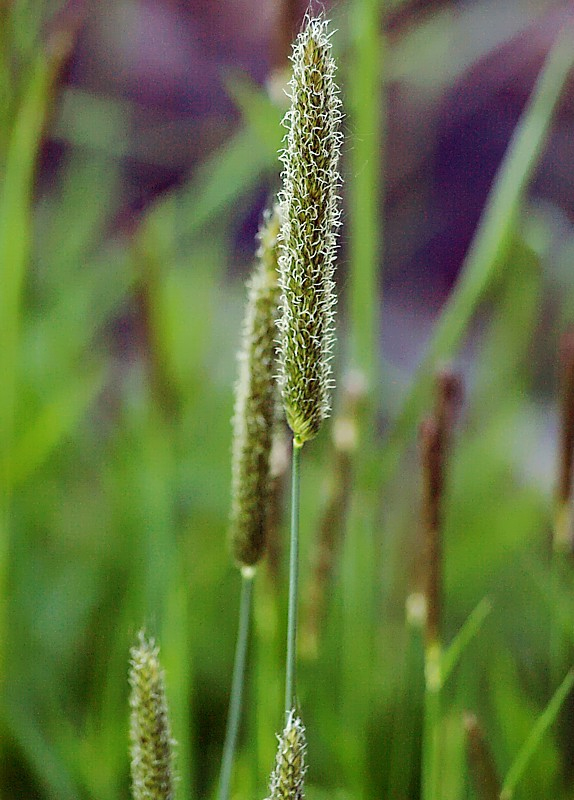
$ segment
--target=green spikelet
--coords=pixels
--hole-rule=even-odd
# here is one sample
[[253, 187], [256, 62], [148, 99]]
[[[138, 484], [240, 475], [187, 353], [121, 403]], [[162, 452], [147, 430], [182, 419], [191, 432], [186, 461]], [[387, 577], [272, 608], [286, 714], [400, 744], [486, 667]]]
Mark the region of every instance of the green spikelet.
[[301, 720], [293, 709], [289, 714], [286, 726], [279, 741], [275, 768], [271, 776], [270, 785], [270, 794], [268, 800], [300, 800], [304, 797], [305, 757], [306, 747], [305, 730]]
[[332, 387], [330, 359], [334, 338], [334, 308], [336, 300], [333, 279], [337, 229], [339, 225], [338, 190], [341, 183], [337, 168], [342, 136], [338, 129], [341, 117], [338, 93], [334, 80], [336, 66], [330, 52], [331, 48], [325, 19], [308, 17], [294, 45], [292, 58], [291, 105], [283, 123], [288, 127], [285, 148], [281, 156], [283, 164], [283, 190], [280, 196], [284, 215], [280, 236], [280, 282], [281, 290], [280, 313], [279, 383], [287, 420], [299, 445], [314, 437], [330, 410], [330, 391]]
[[158, 649], [152, 640], [147, 640], [143, 632], [140, 631], [138, 645], [131, 649], [131, 665], [129, 679], [131, 688], [130, 703], [131, 710], [130, 725], [130, 741], [132, 792], [134, 800], [171, 800], [174, 796], [173, 751], [174, 742], [171, 736], [162, 671], [158, 658]]
[[257, 564], [265, 551], [268, 501], [270, 489], [269, 463], [276, 407], [275, 355], [277, 332], [276, 322], [279, 294], [277, 275], [277, 240], [280, 219], [278, 205], [266, 218], [259, 234], [258, 262], [248, 285], [249, 290], [239, 360], [239, 378], [236, 390], [232, 467], [232, 499], [230, 533], [233, 554], [238, 566], [248, 569]]

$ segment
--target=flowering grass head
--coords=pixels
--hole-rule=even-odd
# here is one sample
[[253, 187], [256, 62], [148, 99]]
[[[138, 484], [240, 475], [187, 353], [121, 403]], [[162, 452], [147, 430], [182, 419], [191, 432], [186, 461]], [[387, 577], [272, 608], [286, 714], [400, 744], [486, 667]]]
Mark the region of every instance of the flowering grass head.
[[279, 263], [281, 295], [280, 305], [279, 382], [287, 420], [299, 445], [315, 436], [330, 410], [330, 392], [332, 385], [330, 360], [334, 339], [334, 308], [336, 301], [333, 279], [337, 229], [339, 225], [338, 191], [341, 183], [337, 168], [342, 136], [339, 130], [341, 116], [338, 90], [334, 81], [336, 66], [332, 55], [326, 19], [307, 16], [303, 28], [294, 45], [292, 57], [293, 75], [290, 83], [291, 105], [284, 122], [288, 130], [281, 158], [283, 163], [283, 188], [280, 196], [283, 212], [280, 240]]
[[295, 710], [290, 711], [285, 728], [279, 739], [275, 768], [271, 776], [270, 785], [270, 794], [268, 800], [301, 800], [304, 796], [304, 780], [306, 769], [305, 760], [306, 746], [305, 729], [300, 718], [296, 714]]
[[173, 750], [174, 742], [171, 736], [163, 676], [159, 660], [159, 651], [152, 640], [148, 640], [141, 631], [137, 645], [132, 648], [129, 680], [131, 688], [130, 701], [131, 712], [130, 723], [130, 741], [132, 792], [134, 800], [171, 800], [175, 795], [175, 783], [173, 765]]
[[232, 501], [230, 527], [231, 544], [235, 560], [242, 569], [250, 570], [258, 563], [265, 549], [270, 487], [270, 455], [276, 412], [275, 356], [277, 332], [276, 322], [279, 293], [277, 277], [277, 240], [279, 225], [279, 209], [277, 205], [267, 216], [259, 232], [259, 246], [256, 266], [248, 284], [248, 297], [243, 327], [242, 342], [239, 354], [239, 377], [236, 389], [232, 467]]

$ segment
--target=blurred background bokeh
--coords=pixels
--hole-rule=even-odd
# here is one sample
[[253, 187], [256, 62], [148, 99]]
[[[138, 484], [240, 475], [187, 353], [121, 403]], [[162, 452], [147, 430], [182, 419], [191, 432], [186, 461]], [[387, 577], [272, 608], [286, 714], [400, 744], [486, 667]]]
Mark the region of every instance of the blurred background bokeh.
[[[161, 643], [179, 748], [181, 797], [212, 797], [216, 783], [232, 661], [238, 581], [226, 544], [231, 418], [244, 289], [263, 209], [277, 188], [288, 56], [307, 4], [288, 0], [0, 0], [0, 219], [0, 393], [2, 550], [0, 554], [1, 790], [2, 797], [114, 800], [128, 796], [126, 681], [129, 646], [144, 623]], [[337, 278], [340, 292], [339, 375], [346, 371], [351, 189], [361, 170], [377, 172], [379, 231], [377, 308], [381, 319], [374, 403], [381, 450], [444, 302], [454, 287], [502, 159], [557, 33], [574, 15], [573, 3], [553, 0], [324, 0], [332, 24], [344, 109], [343, 220]], [[472, 705], [490, 730], [501, 770], [524, 738], [549, 692], [547, 575], [544, 565], [555, 483], [558, 336], [574, 318], [574, 74], [566, 85], [537, 169], [522, 206], [507, 264], [470, 324], [455, 363], [468, 384], [446, 520], [446, 629], [450, 634], [487, 593], [498, 612], [446, 704], [452, 776], [444, 798], [474, 797], [463, 768], [462, 710]], [[403, 605], [420, 580], [418, 486], [411, 429], [401, 464], [379, 489], [368, 546], [354, 555], [379, 587], [369, 591], [344, 568], [333, 584], [321, 642], [302, 669], [311, 757], [309, 796], [416, 798], [421, 694], [411, 686]], [[267, 691], [267, 708], [244, 728], [246, 745], [238, 765], [238, 791], [263, 797], [281, 717], [268, 709], [280, 706], [282, 617], [261, 610], [257, 625], [262, 666], [253, 679], [251, 703]], [[380, 110], [380, 127], [372, 132], [376, 161], [358, 165], [352, 73], [366, 5], [377, 12], [381, 69], [371, 103]], [[326, 433], [305, 465], [307, 538], [303, 562], [330, 491], [323, 478], [332, 446]], [[567, 734], [557, 733], [532, 767], [533, 797], [562, 796], [553, 783], [557, 763], [573, 772]], [[263, 610], [285, 600], [270, 575], [259, 590]], [[372, 629], [356, 642], [350, 625], [358, 608]]]

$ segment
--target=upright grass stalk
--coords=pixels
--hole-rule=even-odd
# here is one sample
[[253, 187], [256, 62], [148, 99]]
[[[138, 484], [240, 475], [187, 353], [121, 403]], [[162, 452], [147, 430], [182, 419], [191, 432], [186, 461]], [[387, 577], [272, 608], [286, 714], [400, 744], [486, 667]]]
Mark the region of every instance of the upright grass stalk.
[[561, 337], [559, 358], [560, 362], [559, 396], [560, 406], [558, 474], [554, 520], [553, 543], [553, 551], [571, 553], [573, 549], [572, 512], [573, 467], [574, 463], [574, 330], [569, 330]]
[[239, 624], [237, 637], [225, 739], [223, 749], [220, 773], [220, 780], [218, 794], [219, 800], [226, 800], [230, 795], [231, 780], [241, 718], [251, 615], [254, 572], [246, 569], [242, 574], [240, 602], [239, 609]]
[[566, 658], [566, 643], [563, 630], [558, 618], [558, 611], [562, 590], [571, 571], [570, 557], [574, 548], [572, 500], [574, 452], [574, 329], [563, 333], [560, 344], [559, 361], [560, 365], [559, 386], [560, 411], [557, 480], [551, 548], [551, 581], [552, 605], [550, 625], [550, 672], [552, 690], [557, 683]]
[[426, 353], [391, 432], [383, 463], [383, 479], [387, 479], [395, 469], [432, 391], [432, 374], [438, 363], [453, 357], [478, 306], [500, 271], [511, 265], [506, 263], [518, 217], [527, 188], [543, 153], [554, 115], [574, 61], [571, 26], [567, 25], [550, 51], [525, 109], [515, 130], [497, 174], [473, 239], [455, 286], [437, 324]]
[[305, 592], [305, 615], [302, 622], [301, 639], [301, 649], [308, 658], [317, 658], [322, 627], [326, 613], [330, 591], [347, 521], [357, 447], [358, 417], [365, 398], [366, 383], [356, 371], [344, 377], [342, 388], [342, 398], [339, 404], [339, 409], [333, 423], [330, 455], [331, 469], [329, 477], [327, 499], [319, 521], [311, 559], [311, 572]]
[[[560, 409], [557, 477], [550, 559], [551, 608], [550, 613], [550, 691], [553, 692], [572, 653], [571, 638], [567, 636], [560, 618], [560, 610], [563, 596], [570, 597], [574, 584], [572, 578], [572, 557], [574, 546], [572, 503], [574, 452], [574, 330], [570, 329], [563, 334], [560, 341], [559, 358], [560, 371], [559, 376], [559, 403]], [[568, 720], [562, 720], [568, 725]]]
[[279, 328], [279, 382], [285, 414], [293, 435], [290, 562], [285, 708], [288, 719], [296, 700], [296, 650], [298, 586], [300, 451], [305, 442], [315, 437], [330, 410], [331, 368], [330, 361], [334, 338], [333, 330], [335, 297], [333, 278], [337, 228], [339, 224], [338, 193], [340, 179], [337, 169], [341, 140], [338, 126], [341, 115], [337, 88], [334, 82], [335, 68], [326, 22], [323, 18], [313, 18], [308, 14], [293, 48], [293, 75], [290, 82], [291, 105], [284, 122], [288, 129], [285, 148], [282, 153], [283, 171], [283, 187], [280, 197], [283, 209], [279, 262], [281, 290]]
[[381, 26], [381, 0], [360, 0], [355, 2], [350, 20], [353, 48], [348, 77], [350, 122], [353, 133], [353, 145], [350, 153], [352, 178], [349, 184], [350, 264], [349, 305], [348, 312], [350, 327], [351, 350], [350, 355], [352, 368], [360, 370], [365, 377], [370, 393], [375, 392], [378, 381], [378, 356], [380, 329], [379, 319], [380, 299], [380, 264], [383, 224], [382, 212], [383, 172], [381, 165], [384, 156], [385, 116], [383, 82], [383, 70], [386, 46]]
[[226, 732], [220, 773], [219, 800], [225, 800], [229, 797], [232, 773], [241, 716], [251, 615], [253, 582], [256, 568], [265, 551], [267, 535], [270, 492], [270, 458], [276, 408], [276, 386], [274, 378], [277, 303], [279, 291], [277, 279], [277, 239], [280, 220], [280, 208], [276, 206], [267, 216], [259, 232], [258, 262], [249, 284], [249, 294], [243, 327], [242, 346], [239, 353], [240, 365], [236, 394], [233, 444], [230, 537], [234, 558], [241, 571], [241, 592], [238, 631]]
[[348, 301], [345, 308], [349, 335], [346, 363], [350, 369], [359, 371], [366, 384], [366, 397], [357, 416], [357, 450], [362, 456], [356, 459], [345, 527], [347, 532], [343, 543], [341, 579], [345, 602], [343, 608], [341, 639], [341, 725], [339, 734], [344, 740], [346, 780], [351, 791], [361, 795], [370, 793], [373, 788], [367, 785], [369, 740], [367, 720], [371, 711], [376, 677], [373, 672], [376, 634], [368, 621], [377, 611], [379, 584], [376, 537], [379, 521], [376, 517], [379, 507], [379, 454], [376, 447], [376, 410], [379, 404], [381, 382], [380, 361], [381, 278], [384, 235], [384, 168], [386, 125], [385, 67], [387, 48], [382, 16], [385, 4], [377, 0], [356, 0], [348, 17], [351, 51], [347, 69], [349, 127], [352, 143], [348, 151], [349, 171], [347, 200], [349, 257]]
[[483, 731], [475, 714], [467, 713], [464, 717], [464, 723], [466, 738], [467, 759], [470, 773], [479, 800], [500, 800], [500, 781], [493, 756]]
[[547, 731], [554, 722], [574, 685], [574, 669], [571, 669], [567, 674], [536, 721], [529, 735], [514, 760], [503, 782], [500, 795], [500, 800], [511, 800], [518, 784], [522, 778], [533, 756], [539, 747], [543, 738]]
[[422, 800], [440, 800], [440, 762], [441, 758], [440, 727], [440, 702], [442, 643], [441, 636], [442, 576], [442, 514], [445, 432], [436, 419], [432, 417], [424, 421], [421, 431], [421, 452], [423, 472], [423, 511], [425, 531], [426, 573], [426, 614], [425, 637], [425, 677], [422, 773]]
[[440, 690], [443, 682], [442, 669], [442, 536], [446, 462], [451, 435], [454, 413], [460, 390], [456, 376], [448, 372], [438, 374], [437, 384], [438, 394], [435, 413], [424, 421], [421, 427], [421, 458], [423, 493], [422, 511], [425, 542], [425, 566], [426, 584], [425, 591], [426, 609], [425, 632], [425, 680], [422, 773], [422, 800], [440, 800], [441, 785], [440, 778], [441, 745], [440, 730]]
[[296, 705], [296, 658], [298, 605], [299, 561], [299, 517], [300, 495], [300, 455], [303, 444], [294, 440], [292, 452], [291, 518], [289, 564], [289, 583], [288, 608], [286, 670], [285, 691], [285, 711], [287, 716]]

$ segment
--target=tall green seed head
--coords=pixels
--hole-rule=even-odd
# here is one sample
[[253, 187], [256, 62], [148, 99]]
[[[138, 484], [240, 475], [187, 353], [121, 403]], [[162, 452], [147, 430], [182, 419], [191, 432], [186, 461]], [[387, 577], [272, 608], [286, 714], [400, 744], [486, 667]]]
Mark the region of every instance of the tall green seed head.
[[306, 745], [305, 730], [301, 720], [293, 709], [289, 714], [286, 726], [279, 740], [275, 769], [271, 775], [269, 800], [302, 800], [304, 796], [304, 780], [306, 769], [305, 761]]
[[130, 741], [132, 792], [134, 800], [171, 800], [174, 796], [173, 747], [175, 743], [171, 736], [165, 692], [163, 674], [159, 661], [157, 647], [140, 632], [137, 646], [132, 648], [129, 680], [131, 688], [130, 701], [131, 712], [130, 721]]
[[270, 479], [270, 455], [276, 410], [275, 356], [277, 332], [276, 322], [279, 294], [277, 275], [277, 239], [280, 221], [279, 207], [275, 206], [271, 214], [267, 215], [259, 233], [258, 261], [248, 285], [248, 298], [243, 327], [242, 343], [239, 355], [239, 377], [236, 389], [232, 466], [232, 500], [230, 534], [234, 558], [240, 567], [248, 569], [257, 564], [265, 550]]
[[288, 131], [281, 159], [283, 163], [283, 189], [280, 196], [284, 217], [281, 229], [279, 262], [281, 291], [280, 310], [279, 382], [287, 420], [299, 445], [314, 437], [330, 410], [331, 370], [330, 360], [334, 339], [334, 307], [336, 302], [333, 279], [337, 229], [340, 223], [338, 191], [341, 181], [337, 168], [342, 138], [339, 128], [341, 116], [338, 90], [334, 81], [336, 66], [332, 57], [326, 19], [307, 17], [293, 48], [293, 75], [290, 83], [291, 105], [284, 121]]

